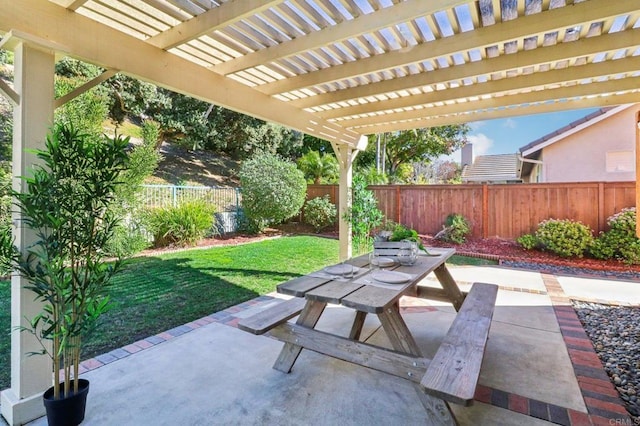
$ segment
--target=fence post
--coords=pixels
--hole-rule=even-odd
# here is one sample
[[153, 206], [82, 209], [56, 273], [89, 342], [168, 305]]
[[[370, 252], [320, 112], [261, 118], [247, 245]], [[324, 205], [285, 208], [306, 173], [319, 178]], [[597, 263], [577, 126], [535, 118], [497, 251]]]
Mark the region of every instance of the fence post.
[[483, 183], [482, 192], [482, 235], [484, 239], [488, 238], [489, 232], [488, 228], [489, 226], [489, 219], [488, 215], [489, 211], [488, 204], [488, 185]]
[[175, 207], [176, 207], [177, 203], [177, 189], [176, 185], [173, 185], [172, 188], [172, 206]]
[[599, 182], [598, 185], [598, 229], [597, 233], [605, 231], [606, 222], [605, 213], [605, 203], [604, 186], [604, 182]]
[[238, 216], [240, 211], [239, 196], [240, 189], [236, 187], [235, 190], [236, 209], [236, 217]]
[[396, 185], [396, 208], [397, 216], [396, 221], [397, 223], [401, 223], [401, 202], [400, 185]]

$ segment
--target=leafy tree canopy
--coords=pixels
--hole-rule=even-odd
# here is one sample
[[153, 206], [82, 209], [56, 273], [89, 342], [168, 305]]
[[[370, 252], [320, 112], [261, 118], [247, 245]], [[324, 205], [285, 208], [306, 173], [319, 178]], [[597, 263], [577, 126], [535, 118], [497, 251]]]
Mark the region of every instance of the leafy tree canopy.
[[388, 167], [391, 173], [395, 172], [402, 163], [409, 164], [416, 161], [428, 161], [434, 159], [439, 156], [449, 154], [457, 149], [461, 148], [466, 142], [466, 136], [470, 129], [465, 123], [461, 125], [450, 125], [437, 127], [417, 129], [385, 134], [385, 151]]
[[303, 135], [290, 129], [217, 106], [173, 92], [164, 91], [171, 101], [172, 108], [168, 109], [164, 108], [154, 112], [153, 118], [161, 124], [164, 130], [180, 138], [194, 150], [201, 149], [224, 152], [235, 158], [245, 159], [258, 152], [266, 152], [280, 155], [289, 158], [294, 158], [298, 156], [303, 145]]

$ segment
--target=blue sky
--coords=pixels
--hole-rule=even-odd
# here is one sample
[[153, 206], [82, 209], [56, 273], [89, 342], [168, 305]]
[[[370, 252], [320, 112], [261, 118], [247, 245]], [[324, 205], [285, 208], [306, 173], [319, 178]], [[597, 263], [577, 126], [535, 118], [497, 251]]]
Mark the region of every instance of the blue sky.
[[[597, 110], [597, 108], [585, 109], [509, 118], [474, 122], [469, 124], [472, 129], [468, 135], [469, 142], [473, 143], [473, 151], [474, 157], [478, 155], [516, 153], [523, 146]], [[452, 156], [454, 161], [460, 162], [460, 152], [456, 151]]]

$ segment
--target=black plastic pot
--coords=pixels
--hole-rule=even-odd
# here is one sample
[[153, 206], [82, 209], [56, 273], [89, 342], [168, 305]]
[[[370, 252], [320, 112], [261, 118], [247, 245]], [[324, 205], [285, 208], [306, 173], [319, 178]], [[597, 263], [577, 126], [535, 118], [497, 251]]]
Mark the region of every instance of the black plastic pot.
[[[54, 387], [49, 388], [43, 395], [43, 399], [45, 407], [49, 426], [77, 426], [84, 420], [87, 394], [89, 390], [89, 381], [85, 379], [79, 379], [79, 389], [77, 393], [73, 393], [60, 399], [53, 400], [54, 391]], [[58, 385], [62, 395], [64, 385], [62, 383]]]

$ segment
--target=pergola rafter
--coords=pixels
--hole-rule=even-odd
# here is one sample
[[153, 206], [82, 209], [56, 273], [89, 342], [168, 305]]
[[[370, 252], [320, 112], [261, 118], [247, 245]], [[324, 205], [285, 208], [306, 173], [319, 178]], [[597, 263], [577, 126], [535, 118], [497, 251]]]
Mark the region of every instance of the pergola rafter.
[[[484, 110], [477, 110], [470, 112], [455, 113], [440, 115], [434, 115], [424, 118], [408, 119], [382, 124], [354, 126], [354, 129], [371, 134], [408, 130], [419, 128], [441, 126], [452, 124], [462, 124], [493, 119], [497, 116], [504, 118], [566, 111], [579, 109], [614, 106], [625, 104], [638, 103], [639, 91], [633, 91], [620, 94], [594, 95], [585, 98], [573, 99], [549, 100], [532, 104], [498, 106]], [[446, 108], [446, 105], [434, 108]]]
[[[419, 107], [457, 101], [472, 102], [473, 97], [483, 101], [490, 99], [498, 102], [511, 100], [513, 103], [504, 106], [521, 104], [519, 96], [523, 96], [533, 90], [549, 90], [556, 86], [578, 85], [582, 86], [594, 83], [584, 96], [611, 93], [623, 90], [633, 90], [637, 87], [627, 85], [627, 89], [613, 85], [608, 86], [596, 84], [598, 79], [605, 78], [617, 81], [616, 77], [623, 75], [632, 79], [633, 74], [640, 74], [636, 71], [640, 65], [640, 56], [621, 59], [616, 61], [598, 63], [591, 67], [574, 67], [573, 72], [569, 73], [566, 69], [561, 69], [486, 82], [472, 85], [460, 85], [417, 95], [382, 100], [366, 103], [353, 107], [340, 108], [345, 111], [338, 117], [347, 117], [359, 114], [366, 114], [379, 111]], [[335, 109], [326, 114], [334, 116], [337, 111]], [[515, 95], [504, 100], [505, 95], [510, 93]], [[548, 99], [557, 99], [550, 93]], [[395, 117], [386, 117], [391, 120], [396, 121]], [[319, 116], [325, 116], [323, 112], [319, 112]], [[482, 108], [478, 104], [474, 104], [478, 108]], [[589, 83], [581, 84], [582, 80]], [[578, 97], [578, 92], [573, 95]]]
[[[523, 72], [527, 68], [538, 68], [543, 65], [556, 62], [567, 61], [574, 61], [571, 65], [578, 66], [575, 61], [580, 58], [591, 58], [601, 53], [626, 49], [636, 49], [640, 47], [640, 30], [633, 30], [599, 37], [589, 38], [575, 42], [558, 44], [547, 48], [542, 52], [537, 49], [521, 52], [516, 60], [509, 55], [505, 55], [469, 63], [464, 66], [456, 66], [437, 69], [430, 72], [411, 75], [401, 79], [384, 80], [374, 84], [365, 85], [291, 102], [300, 107], [307, 108], [320, 105], [342, 102], [440, 84], [449, 85], [467, 80], [476, 80], [480, 77], [495, 73], [505, 73], [512, 71], [520, 75], [527, 75], [533, 72]], [[339, 117], [344, 115], [346, 111], [329, 111], [322, 116], [329, 118]]]
[[[322, 70], [264, 85], [260, 90], [272, 95], [347, 79], [422, 62], [450, 56], [461, 52], [482, 51], [491, 46], [497, 46], [513, 40], [532, 38], [536, 37], [541, 38], [546, 34], [581, 26], [588, 26], [600, 20], [612, 19], [638, 9], [637, 4], [631, 0], [612, 3], [605, 0], [593, 0], [580, 3], [570, 8], [552, 9], [539, 15], [530, 15], [522, 18], [459, 34], [454, 37], [441, 38], [432, 42], [419, 45], [406, 52], [398, 50], [381, 57], [373, 56], [363, 60], [346, 63], [328, 70]], [[318, 104], [327, 103], [320, 100]]]

